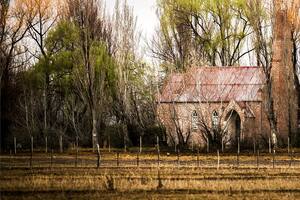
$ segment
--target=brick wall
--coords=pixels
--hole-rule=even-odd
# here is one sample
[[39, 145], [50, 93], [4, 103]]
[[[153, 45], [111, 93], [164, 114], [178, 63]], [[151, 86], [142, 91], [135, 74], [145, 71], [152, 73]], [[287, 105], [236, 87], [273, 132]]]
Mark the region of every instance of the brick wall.
[[[266, 113], [264, 107], [264, 103], [258, 102], [247, 102], [248, 106], [250, 107], [253, 112], [254, 116], [252, 117], [245, 117], [243, 108], [237, 108], [238, 104], [226, 102], [221, 103], [219, 102], [217, 103], [173, 103], [175, 104], [167, 103], [159, 104], [158, 109], [158, 116], [161, 121], [166, 128], [168, 136], [168, 144], [173, 145], [174, 139], [178, 144], [178, 139], [176, 133], [174, 121], [172, 118], [172, 113], [174, 109], [177, 114], [178, 120], [184, 134], [187, 134], [190, 129], [192, 124], [191, 120], [192, 112], [195, 110], [202, 113], [204, 119], [207, 125], [211, 127], [212, 123], [212, 115], [213, 111], [217, 111], [219, 115], [220, 123], [222, 123], [230, 110], [233, 109], [237, 111], [241, 119], [241, 127], [243, 136], [246, 143], [253, 144], [254, 139], [258, 143], [263, 143], [267, 141], [270, 133], [270, 129], [269, 124]], [[199, 145], [204, 148], [206, 145], [206, 141], [199, 129], [191, 132], [190, 141], [187, 143], [191, 144], [193, 139], [193, 145]]]

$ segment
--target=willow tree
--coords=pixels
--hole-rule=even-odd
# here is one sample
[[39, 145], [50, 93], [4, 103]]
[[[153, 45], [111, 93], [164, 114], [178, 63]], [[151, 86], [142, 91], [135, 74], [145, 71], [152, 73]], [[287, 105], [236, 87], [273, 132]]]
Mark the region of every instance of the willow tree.
[[[113, 44], [115, 44], [114, 52], [114, 56], [118, 64], [116, 69], [117, 75], [116, 100], [114, 104], [115, 110], [114, 108], [117, 123], [122, 124], [123, 132], [126, 137], [127, 131], [129, 126], [134, 127], [139, 133], [141, 137], [148, 124], [152, 124], [151, 116], [154, 113], [148, 109], [151, 103], [149, 88], [147, 88], [148, 83], [146, 83], [146, 71], [149, 70], [148, 65], [142, 62], [142, 59], [138, 52], [140, 41], [140, 33], [137, 29], [136, 24], [137, 21], [133, 13], [133, 9], [128, 5], [126, 1], [122, 2], [116, 1], [113, 17]], [[147, 112], [143, 112], [146, 110], [147, 108]]]
[[113, 17], [113, 44], [115, 45], [114, 52], [114, 56], [118, 62], [118, 66], [116, 70], [118, 78], [117, 85], [116, 102], [117, 106], [116, 112], [117, 120], [122, 122], [126, 124], [126, 123], [130, 121], [130, 112], [131, 108], [130, 103], [130, 99], [131, 75], [133, 65], [136, 61], [136, 52], [138, 40], [136, 32], [136, 19], [134, 18], [133, 11], [128, 7], [126, 0], [123, 6], [120, 2], [116, 1]]
[[113, 61], [111, 57], [111, 28], [109, 20], [105, 16], [104, 8], [100, 7], [104, 4], [99, 0], [68, 0], [66, 7], [66, 14], [65, 18], [71, 21], [77, 27], [79, 32], [78, 45], [80, 49], [80, 54], [79, 52], [80, 59], [75, 60], [77, 67], [76, 73], [78, 82], [77, 87], [85, 103], [88, 105], [90, 113], [90, 119], [92, 128], [91, 133], [93, 150], [98, 143], [98, 134], [99, 120], [103, 120], [102, 116], [103, 112], [103, 108], [105, 108], [105, 103], [108, 97], [105, 92], [106, 87], [112, 84], [110, 81], [114, 75], [113, 68]]
[[178, 0], [174, 1], [164, 0], [159, 1], [161, 26], [160, 31], [160, 36], [159, 40], [154, 40], [153, 54], [164, 62], [174, 65], [176, 69], [183, 70], [188, 66], [192, 64], [203, 65], [203, 64], [227, 66], [236, 65], [240, 63], [242, 58], [252, 52], [254, 48], [249, 48], [245, 47], [247, 38], [251, 33], [250, 25], [246, 17], [244, 12], [246, 4], [246, 0], [214, 0], [210, 1], [190, 0]]
[[180, 1], [173, 1], [163, 0], [158, 2], [159, 8], [160, 26], [157, 32], [158, 37], [156, 36], [154, 37], [150, 48], [153, 56], [154, 57], [160, 60], [167, 71], [171, 70], [174, 68], [180, 71], [185, 71], [186, 65], [189, 65], [190, 60], [192, 51], [191, 46], [192, 39], [191, 36], [191, 30], [188, 26], [187, 19], [188, 21], [190, 17], [190, 13], [186, 12]]

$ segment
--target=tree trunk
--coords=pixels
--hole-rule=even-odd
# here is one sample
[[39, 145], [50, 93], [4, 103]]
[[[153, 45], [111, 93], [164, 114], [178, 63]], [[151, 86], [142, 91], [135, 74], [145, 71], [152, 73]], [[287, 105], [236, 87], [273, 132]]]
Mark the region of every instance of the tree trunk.
[[277, 123], [275, 115], [274, 106], [274, 104], [272, 92], [272, 88], [271, 77], [268, 77], [267, 84], [267, 101], [267, 114], [270, 126], [271, 131], [271, 135], [268, 137], [271, 137], [273, 133], [274, 134], [277, 136], [278, 134], [277, 127]]
[[46, 134], [47, 130], [47, 89], [46, 85], [44, 86], [43, 97], [44, 98], [43, 101], [44, 117], [44, 136], [48, 135]]
[[272, 85], [271, 86], [271, 95], [273, 99], [275, 116], [276, 122], [277, 136], [279, 140], [279, 144], [283, 145], [287, 143], [287, 138], [296, 133], [297, 125], [297, 96], [295, 86], [293, 65], [292, 44], [292, 25], [288, 17], [288, 11], [286, 6], [282, 6], [283, 2], [277, 0], [274, 5], [275, 11], [274, 37], [271, 76]]
[[91, 109], [92, 115], [92, 140], [93, 152], [96, 147], [98, 143], [97, 130], [97, 120], [95, 108], [93, 108]]

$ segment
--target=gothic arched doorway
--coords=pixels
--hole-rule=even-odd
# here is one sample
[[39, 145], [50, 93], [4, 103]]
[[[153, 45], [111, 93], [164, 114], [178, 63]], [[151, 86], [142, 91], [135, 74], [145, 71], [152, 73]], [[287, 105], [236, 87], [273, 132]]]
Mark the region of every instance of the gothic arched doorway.
[[234, 110], [230, 110], [226, 115], [225, 120], [225, 130], [227, 134], [226, 135], [226, 143], [228, 144], [232, 144], [236, 142], [238, 137], [239, 138], [240, 138], [241, 132], [241, 119], [238, 113]]

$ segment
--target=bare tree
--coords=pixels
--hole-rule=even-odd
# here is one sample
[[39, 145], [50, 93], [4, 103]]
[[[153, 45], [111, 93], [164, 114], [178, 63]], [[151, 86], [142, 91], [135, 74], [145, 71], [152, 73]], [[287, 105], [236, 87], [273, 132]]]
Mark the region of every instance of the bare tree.
[[[111, 27], [109, 22], [105, 17], [101, 1], [95, 0], [86, 0], [82, 1], [78, 0], [74, 1], [70, 0], [67, 3], [67, 13], [66, 17], [70, 18], [73, 23], [79, 28], [79, 35], [80, 39], [79, 44], [81, 51], [83, 69], [76, 72], [76, 75], [78, 79], [78, 87], [80, 95], [89, 108], [91, 115], [91, 121], [92, 129], [91, 133], [93, 150], [98, 143], [98, 125], [99, 115], [102, 116], [104, 106], [107, 99], [104, 92], [107, 78], [107, 72], [104, 70], [111, 65], [110, 61], [105, 58], [107, 56], [106, 51], [110, 52], [111, 48]], [[102, 65], [98, 69], [96, 68], [98, 64]], [[97, 61], [97, 55], [101, 59]], [[101, 116], [99, 120], [103, 120]], [[80, 66], [82, 64], [76, 63]]]
[[[23, 39], [27, 31], [26, 22], [26, 14], [24, 10], [21, 9], [23, 5], [22, 1], [16, 1], [14, 5], [10, 5], [10, 1], [1, 1], [0, 8], [0, 24], [0, 50], [1, 54], [0, 55], [1, 67], [0, 72], [1, 84], [7, 82], [8, 82], [9, 75], [11, 68], [13, 65], [13, 59], [23, 52], [18, 51], [17, 46], [19, 42]], [[7, 80], [3, 80], [3, 78], [6, 79]]]
[[1, 118], [1, 146], [4, 145], [5, 139], [7, 139], [10, 132], [11, 127], [14, 122], [13, 116], [16, 110], [17, 98], [14, 98], [19, 95], [19, 91], [16, 86], [17, 78], [16, 73], [21, 70], [23, 63], [27, 61], [19, 59], [25, 52], [21, 45], [21, 40], [26, 36], [27, 30], [25, 12], [22, 8], [23, 6], [23, 1], [16, 1], [15, 0], [13, 4], [11, 1], [4, 0], [0, 2], [0, 71], [0, 86]]
[[37, 59], [43, 60], [44, 67], [43, 70], [43, 88], [40, 89], [43, 91], [43, 132], [45, 136], [47, 136], [49, 127], [51, 126], [50, 119], [51, 118], [50, 114], [51, 94], [50, 63], [51, 53], [47, 51], [46, 47], [45, 42], [47, 35], [50, 30], [54, 25], [56, 23], [57, 15], [54, 9], [54, 5], [52, 1], [48, 0], [25, 0], [24, 3], [24, 8], [26, 12], [26, 24], [27, 24], [30, 37], [34, 42], [37, 48], [35, 52], [29, 49], [36, 49], [34, 48], [28, 48], [29, 53]]

